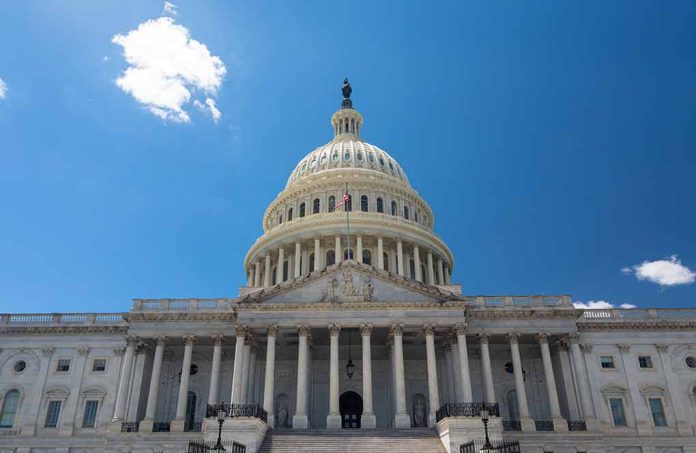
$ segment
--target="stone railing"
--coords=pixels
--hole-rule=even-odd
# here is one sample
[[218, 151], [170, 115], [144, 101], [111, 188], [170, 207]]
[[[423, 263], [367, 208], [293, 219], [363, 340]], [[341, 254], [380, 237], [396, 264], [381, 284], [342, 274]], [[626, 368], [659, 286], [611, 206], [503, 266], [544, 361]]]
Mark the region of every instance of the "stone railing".
[[108, 326], [116, 326], [125, 325], [124, 313], [37, 313], [33, 314], [0, 314], [0, 326], [6, 325], [9, 326]]
[[200, 312], [213, 311], [225, 311], [231, 309], [231, 299], [223, 298], [216, 299], [134, 299], [131, 312], [185, 312], [196, 311]]
[[477, 296], [469, 298], [474, 306], [497, 307], [543, 307], [550, 306], [573, 307], [571, 296], [567, 295], [554, 296], [542, 295], [535, 295], [531, 296]]
[[676, 309], [669, 309], [671, 308], [659, 309], [650, 308], [646, 309], [623, 309], [617, 308], [615, 309], [585, 309], [582, 315], [582, 319], [589, 320], [612, 320], [651, 319], [677, 320], [684, 319], [696, 319], [696, 308]]
[[480, 412], [484, 406], [488, 409], [490, 417], [491, 416], [499, 417], [499, 407], [497, 403], [446, 403], [436, 411], [436, 422], [448, 417], [480, 417]]

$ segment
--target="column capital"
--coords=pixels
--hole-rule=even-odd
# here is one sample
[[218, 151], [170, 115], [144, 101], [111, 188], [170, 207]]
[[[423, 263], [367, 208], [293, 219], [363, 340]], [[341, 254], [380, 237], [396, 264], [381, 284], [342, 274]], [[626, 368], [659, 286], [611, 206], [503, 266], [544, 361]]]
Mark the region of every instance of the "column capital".
[[[50, 357], [55, 350], [55, 348], [53, 347], [47, 347], [42, 349], [42, 355], [45, 357]], [[119, 350], [121, 350], [124, 348], [118, 348], [114, 350], [115, 353], [117, 349]], [[118, 354], [116, 355], [120, 355], [122, 354]]]
[[546, 344], [548, 345], [549, 334], [541, 332], [539, 334], [538, 332], [535, 336], [536, 339], [539, 344]]
[[668, 351], [669, 345], [665, 344], [657, 344], [655, 345], [658, 352], [665, 353]]
[[568, 334], [568, 338], [571, 344], [575, 344], [580, 342], [580, 336], [578, 333]]
[[157, 335], [153, 337], [153, 339], [156, 345], [163, 345], [166, 343], [167, 337], [164, 335]]
[[507, 336], [510, 343], [511, 344], [518, 344], [519, 342], [520, 334], [518, 333], [508, 333]]
[[224, 335], [221, 334], [211, 335], [211, 339], [216, 346], [222, 345], [222, 344], [224, 340]]
[[630, 351], [631, 345], [627, 344], [620, 344], [618, 345], [617, 345], [620, 351], [625, 353]]
[[238, 325], [235, 328], [235, 332], [237, 337], [246, 337], [248, 333], [248, 326]]
[[[122, 356], [125, 352], [126, 348], [124, 347], [117, 347], [119, 348], [114, 348], [114, 354], [117, 356]], [[51, 352], [55, 349], [51, 347], [52, 348], [46, 348], [42, 351], [44, 351], [44, 356], [47, 357], [51, 354], [47, 352], [46, 351], [50, 350]]]
[[401, 324], [394, 324], [390, 326], [390, 334], [395, 336], [397, 335], [402, 336], [403, 334], [403, 325]]
[[270, 325], [272, 326], [268, 326], [266, 330], [268, 336], [271, 337], [276, 337], [279, 330], [278, 326], [276, 325]]
[[370, 336], [373, 328], [371, 324], [361, 324], [359, 329], [362, 336]]
[[304, 336], [307, 337], [311, 336], [311, 329], [306, 325], [301, 325], [297, 327], [298, 333], [300, 336]]
[[454, 332], [458, 335], [465, 335], [466, 331], [467, 325], [466, 323], [457, 323], [453, 328]]
[[85, 356], [89, 353], [90, 349], [90, 347], [88, 346], [80, 346], [78, 349], [78, 354], [81, 356]]
[[478, 334], [478, 335], [480, 343], [488, 344], [490, 339], [491, 334], [484, 332], [482, 332]]
[[590, 353], [592, 350], [593, 345], [588, 343], [584, 343], [579, 345], [582, 351], [586, 353]]
[[182, 337], [185, 344], [186, 345], [192, 345], [195, 339], [195, 336], [191, 335], [186, 335]]
[[340, 334], [341, 326], [337, 324], [332, 324], [328, 326], [328, 329], [330, 333], [330, 336], [337, 336]]
[[435, 327], [433, 324], [425, 324], [423, 327], [423, 331], [426, 336], [432, 336], [434, 335]]
[[131, 347], [135, 347], [138, 342], [139, 342], [139, 338], [135, 336], [127, 336], [126, 338], [126, 342], [127, 346]]

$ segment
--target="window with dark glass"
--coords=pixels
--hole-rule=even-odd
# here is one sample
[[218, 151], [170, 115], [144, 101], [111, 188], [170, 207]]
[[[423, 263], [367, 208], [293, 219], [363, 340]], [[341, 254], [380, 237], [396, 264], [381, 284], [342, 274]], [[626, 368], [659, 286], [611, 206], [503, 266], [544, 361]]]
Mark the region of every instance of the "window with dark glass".
[[309, 267], [309, 271], [310, 273], [314, 271], [314, 253], [311, 253], [309, 256], [309, 261], [308, 263]]
[[95, 427], [96, 416], [99, 402], [96, 400], [87, 400], [85, 406], [82, 427], [85, 428], [91, 428]]
[[626, 419], [624, 410], [623, 399], [621, 398], [610, 398], [609, 400], [613, 423], [616, 426], [626, 426]]
[[652, 417], [655, 427], [662, 427], [667, 426], [667, 422], [664, 410], [663, 403], [661, 398], [650, 398], [648, 399]]
[[299, 210], [299, 217], [301, 218], [305, 216], [305, 204], [303, 201], [300, 205]]
[[364, 264], [370, 265], [372, 264], [371, 259], [371, 252], [368, 250], [363, 250], [362, 255], [362, 260]]
[[70, 359], [59, 359], [57, 364], [56, 371], [59, 372], [69, 372], [70, 368]]
[[13, 428], [14, 422], [19, 405], [20, 393], [18, 390], [13, 389], [7, 392], [4, 397], [2, 404], [2, 409], [0, 413], [0, 428]]
[[409, 265], [410, 277], [413, 279], [415, 279], [415, 264], [413, 260], [410, 260]]
[[317, 198], [313, 200], [313, 214], [316, 214], [320, 212], [320, 200]]
[[283, 272], [282, 281], [286, 281], [288, 280], [289, 268], [289, 263], [288, 261], [284, 261], [283, 266]]
[[417, 210], [414, 213], [414, 220], [417, 224], [419, 221], [419, 214]]
[[352, 260], [353, 258], [353, 250], [351, 249], [345, 249], [344, 252], [344, 260], [348, 260], [348, 259]]
[[292, 221], [293, 217], [293, 208], [290, 208], [288, 212], [288, 221]]
[[59, 418], [61, 407], [62, 401], [49, 401], [49, 403], [46, 415], [45, 423], [45, 427], [56, 427]]
[[615, 369], [615, 364], [614, 357], [612, 356], [600, 356], [600, 365], [602, 369]]
[[102, 372], [106, 370], [106, 359], [101, 358], [99, 359], [94, 359], [92, 369], [93, 372]]
[[653, 365], [651, 356], [640, 356], [638, 357], [639, 367], [642, 369], [652, 369]]
[[397, 214], [397, 203], [394, 201], [392, 201], [391, 204], [391, 215], [396, 216]]
[[334, 264], [335, 264], [335, 253], [333, 250], [329, 250], [326, 254], [326, 266], [330, 266]]
[[378, 197], [376, 201], [377, 208], [377, 212], [382, 213], [384, 212], [383, 201], [384, 200], [380, 197]]
[[361, 211], [366, 212], [369, 210], [368, 199], [369, 198], [365, 195], [362, 195], [361, 198]]
[[404, 206], [404, 217], [407, 221], [409, 218], [409, 210], [407, 206]]
[[334, 212], [335, 208], [336, 201], [335, 196], [330, 196], [328, 200], [328, 211], [330, 212]]

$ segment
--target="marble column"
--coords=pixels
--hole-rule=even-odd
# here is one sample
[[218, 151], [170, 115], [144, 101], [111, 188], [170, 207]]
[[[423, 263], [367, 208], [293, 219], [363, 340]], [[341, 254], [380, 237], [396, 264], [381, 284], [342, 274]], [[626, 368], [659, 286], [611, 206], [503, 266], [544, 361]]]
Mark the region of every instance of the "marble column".
[[184, 432], [185, 428], [185, 420], [189, 383], [192, 354], [192, 350], [194, 338], [193, 336], [188, 335], [183, 337], [184, 343], [184, 350], [177, 403], [176, 408], [176, 416], [175, 420], [171, 422], [171, 426], [170, 428], [172, 432]]
[[520, 335], [515, 333], [508, 334], [511, 351], [513, 366], [516, 394], [522, 431], [536, 431], [534, 420], [530, 418], [524, 381], [524, 377], [520, 354], [519, 347], [519, 339]]
[[562, 417], [560, 407], [553, 368], [548, 340], [549, 335], [545, 333], [538, 333], [536, 338], [540, 346], [543, 366], [551, 416], [554, 426], [554, 431], [567, 431], [568, 428], [566, 420]]
[[464, 400], [461, 367], [459, 348], [457, 341], [457, 337], [453, 330], [450, 334], [448, 339], [451, 352], [452, 364], [452, 369], [454, 378], [454, 382], [456, 402], [459, 403], [465, 402]]
[[249, 381], [249, 372], [250, 364], [249, 362], [251, 350], [252, 339], [249, 336], [245, 341], [243, 349], [242, 360], [241, 376], [240, 389], [240, 404], [247, 404], [247, 389]]
[[401, 239], [397, 239], [397, 269], [398, 275], [403, 276], [407, 275], [406, 274], [404, 267], [404, 261], [403, 246], [402, 241]]
[[314, 271], [317, 271], [321, 269], [321, 251], [320, 238], [315, 238], [314, 243]]
[[339, 263], [343, 261], [343, 253], [341, 245], [341, 236], [336, 234], [335, 239], [335, 264]]
[[425, 325], [423, 329], [425, 334], [426, 344], [427, 371], [428, 383], [429, 404], [428, 425], [430, 427], [434, 427], [436, 420], [435, 412], [439, 409], [439, 402], [438, 381], [434, 339], [434, 325]]
[[427, 258], [428, 284], [431, 285], [436, 285], [435, 278], [433, 260], [432, 251], [428, 250], [427, 254]]
[[250, 267], [247, 273], [247, 287], [254, 287], [254, 276], [253, 269], [254, 268]]
[[301, 263], [302, 270], [301, 271], [301, 275], [304, 276], [308, 275], [309, 271], [309, 252], [308, 248], [303, 248], [302, 252]]
[[263, 408], [267, 411], [268, 417], [268, 424], [271, 428], [275, 428], [274, 395], [275, 371], [275, 360], [276, 338], [278, 331], [278, 327], [274, 325], [267, 328], [267, 344], [266, 353], [265, 376], [265, 380], [263, 402]]
[[357, 234], [356, 239], [356, 256], [354, 257], [357, 262], [362, 263], [363, 263], [363, 251], [362, 236]]
[[378, 237], [377, 242], [377, 261], [376, 259], [378, 269], [383, 270], [384, 270], [384, 258], [383, 239], [382, 237]]
[[126, 404], [128, 396], [130, 384], [130, 377], [132, 373], [133, 361], [137, 339], [136, 337], [127, 337], [127, 346], [123, 361], [122, 371], [120, 377], [116, 399], [114, 416], [112, 421], [124, 421]]
[[278, 259], [276, 269], [276, 284], [283, 282], [283, 274], [285, 257], [284, 256], [284, 250], [281, 246], [278, 250]]
[[481, 366], [484, 383], [485, 402], [490, 403], [495, 403], [496, 401], [493, 379], [489, 347], [489, 341], [490, 335], [486, 333], [479, 334], [481, 350]]
[[376, 428], [376, 418], [373, 407], [372, 376], [371, 345], [371, 339], [372, 325], [366, 324], [361, 324], [360, 329], [362, 340], [362, 357], [363, 379], [363, 413], [361, 419], [361, 428], [366, 429], [372, 429]]
[[154, 339], [156, 344], [153, 362], [146, 408], [145, 417], [140, 423], [139, 428], [139, 432], [152, 432], [154, 422], [158, 392], [160, 385], [160, 377], [161, 373], [164, 349], [166, 341], [166, 336], [156, 336]]
[[460, 370], [461, 375], [462, 397], [464, 403], [473, 402], [470, 374], [470, 370], [468, 358], [468, 350], [466, 338], [466, 324], [459, 324], [455, 326], [455, 330], [457, 338]]
[[438, 258], [437, 263], [437, 284], [440, 285], [444, 285], [444, 284], [443, 263], [441, 259]]
[[423, 280], [422, 272], [421, 268], [420, 257], [419, 247], [416, 245], [414, 245], [413, 250], [413, 255], [415, 271], [415, 279], [420, 282], [424, 281]]
[[451, 279], [449, 266], [448, 266], [444, 268], [445, 285], [450, 285], [451, 283]]
[[339, 342], [340, 326], [336, 324], [329, 325], [330, 341], [330, 380], [329, 403], [329, 411], [326, 422], [328, 429], [340, 429], [342, 426], [342, 419], [339, 410]]
[[234, 360], [233, 373], [233, 380], [230, 400], [232, 404], [241, 404], [241, 388], [242, 376], [244, 372], [243, 367], [243, 361], [245, 341], [248, 331], [247, 327], [238, 325], [236, 328], [236, 339]]
[[308, 372], [308, 338], [311, 332], [309, 326], [298, 326], [298, 351], [297, 374], [296, 405], [296, 412], [293, 418], [292, 426], [296, 429], [305, 429], [309, 427], [307, 409], [307, 404], [308, 400], [307, 396]]
[[395, 365], [396, 383], [395, 387], [396, 393], [396, 411], [393, 426], [398, 429], [410, 428], [410, 417], [406, 411], [405, 379], [403, 350], [403, 325], [396, 324], [391, 326], [391, 333], [393, 337], [395, 360]]
[[271, 266], [271, 258], [270, 254], [266, 254], [264, 260], [265, 260], [264, 275], [264, 282], [263, 286], [264, 288], [268, 288], [270, 287], [272, 283]]
[[261, 266], [260, 262], [256, 262], [254, 265], [254, 282], [255, 282], [254, 286], [257, 287], [262, 287], [263, 285], [262, 281], [261, 280]]
[[223, 335], [215, 335], [211, 337], [213, 344], [213, 353], [211, 371], [208, 400], [208, 404], [218, 404], [219, 383], [222, 352]]
[[[294, 278], [295, 268], [295, 254], [291, 253], [287, 255], [287, 260], [288, 266], [287, 279], [285, 280], [289, 281], [293, 279]], [[284, 275], [285, 277], [285, 273], [284, 271]]]
[[302, 249], [300, 240], [295, 242], [294, 266], [294, 278], [296, 279], [301, 276], [302, 271], [301, 267], [302, 255]]
[[249, 371], [249, 376], [247, 384], [246, 401], [244, 401], [248, 404], [252, 404], [256, 403], [255, 399], [256, 377], [256, 373], [257, 363], [256, 359], [258, 348], [257, 343], [252, 343], [250, 346], [250, 350], [248, 367]]

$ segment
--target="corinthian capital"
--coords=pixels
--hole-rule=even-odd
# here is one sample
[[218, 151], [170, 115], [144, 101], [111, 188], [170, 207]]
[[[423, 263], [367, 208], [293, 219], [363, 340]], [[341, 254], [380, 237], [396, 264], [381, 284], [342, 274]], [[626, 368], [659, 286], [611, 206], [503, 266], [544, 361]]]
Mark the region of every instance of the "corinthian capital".
[[224, 339], [224, 335], [220, 334], [215, 335], [211, 336], [211, 340], [212, 340], [214, 345], [219, 346], [223, 344]]
[[467, 324], [465, 323], [459, 323], [454, 326], [454, 332], [458, 335], [465, 335], [466, 333]]
[[548, 344], [548, 340], [549, 336], [547, 333], [537, 333], [535, 336], [535, 337], [539, 344]]
[[423, 326], [423, 331], [426, 336], [430, 336], [434, 335], [435, 328], [434, 327], [432, 324], [427, 324]]
[[302, 325], [297, 327], [298, 333], [301, 336], [310, 337], [311, 335], [311, 329], [306, 325]]
[[370, 324], [361, 324], [360, 327], [360, 332], [362, 336], [370, 336], [372, 331], [372, 325]]
[[268, 326], [266, 330], [267, 331], [267, 335], [271, 337], [275, 337], [277, 334], [279, 330], [278, 326], [276, 325], [270, 325], [272, 326]]
[[237, 325], [235, 329], [236, 336], [239, 337], [246, 337], [248, 333], [248, 329], [247, 326], [239, 325]]
[[390, 328], [390, 333], [395, 336], [397, 335], [402, 336], [403, 334], [403, 325], [399, 324], [393, 324]]
[[518, 333], [508, 333], [508, 337], [510, 344], [518, 344], [519, 342], [520, 334]]
[[194, 341], [195, 337], [192, 335], [185, 335], [184, 337], [183, 335], [183, 340], [185, 344], [186, 345], [192, 345]]
[[329, 331], [331, 336], [338, 336], [340, 333], [341, 328], [340, 325], [336, 324], [332, 324], [328, 326]]

